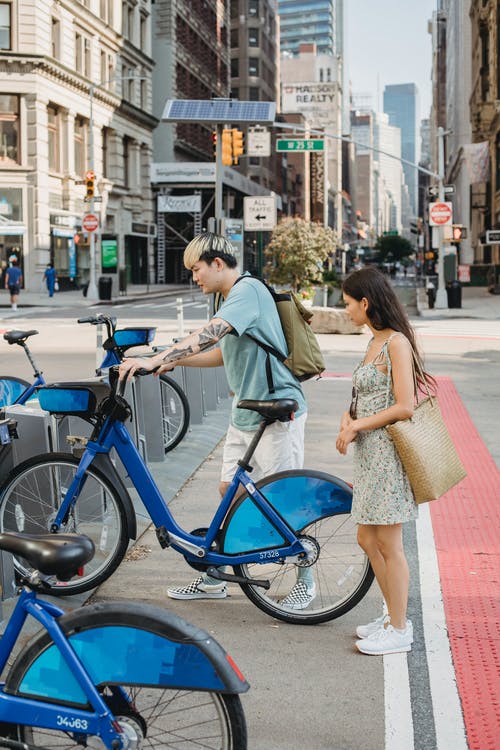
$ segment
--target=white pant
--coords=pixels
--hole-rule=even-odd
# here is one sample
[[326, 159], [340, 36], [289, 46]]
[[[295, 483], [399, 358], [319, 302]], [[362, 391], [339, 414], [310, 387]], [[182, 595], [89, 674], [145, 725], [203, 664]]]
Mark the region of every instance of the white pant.
[[[267, 427], [251, 459], [253, 470], [251, 475], [254, 482], [265, 476], [281, 471], [303, 468], [304, 458], [304, 433], [307, 414], [303, 414], [291, 421], [285, 423], [277, 421]], [[221, 472], [221, 481], [228, 482], [232, 480], [237, 468], [237, 462], [242, 458], [254, 435], [255, 431], [243, 431], [230, 424], [226, 437], [223, 453], [223, 460]]]

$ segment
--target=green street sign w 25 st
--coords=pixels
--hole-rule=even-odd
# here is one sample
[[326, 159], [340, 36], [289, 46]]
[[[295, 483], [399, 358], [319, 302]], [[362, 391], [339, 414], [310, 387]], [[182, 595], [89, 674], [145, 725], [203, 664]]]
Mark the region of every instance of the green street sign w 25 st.
[[324, 151], [324, 139], [278, 139], [276, 142], [276, 148], [277, 152], [294, 152], [317, 151]]

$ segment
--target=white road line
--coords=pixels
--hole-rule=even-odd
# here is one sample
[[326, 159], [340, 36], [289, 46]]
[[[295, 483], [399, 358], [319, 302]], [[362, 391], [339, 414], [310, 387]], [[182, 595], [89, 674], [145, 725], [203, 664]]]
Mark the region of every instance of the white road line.
[[432, 703], [436, 735], [436, 750], [464, 750], [468, 748], [460, 700], [457, 688], [446, 624], [440, 584], [439, 571], [429, 506], [424, 504], [419, 506], [419, 517], [416, 523], [423, 623]]
[[387, 655], [383, 657], [384, 673], [385, 719], [385, 750], [414, 750], [414, 735], [407, 656], [405, 653]]

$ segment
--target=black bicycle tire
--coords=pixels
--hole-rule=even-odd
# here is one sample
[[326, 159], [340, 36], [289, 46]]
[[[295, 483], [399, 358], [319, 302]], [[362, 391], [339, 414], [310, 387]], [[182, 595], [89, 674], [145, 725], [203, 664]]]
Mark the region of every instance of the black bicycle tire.
[[[127, 550], [130, 536], [128, 527], [127, 516], [121, 497], [104, 472], [91, 465], [87, 471], [87, 476], [96, 478], [106, 489], [116, 509], [117, 529], [117, 542], [107, 559], [97, 571], [88, 576], [81, 576], [64, 583], [54, 581], [51, 591], [54, 596], [68, 596], [89, 591], [107, 580], [117, 568], [125, 555]], [[72, 467], [75, 471], [79, 464], [79, 460], [70, 454], [53, 452], [32, 457], [15, 467], [9, 474], [0, 488], [0, 532], [24, 530], [15, 527], [9, 528], [5, 523], [5, 504], [14, 493], [16, 485], [20, 484], [29, 472], [45, 467], [63, 465]], [[14, 557], [14, 568], [18, 577], [26, 573], [26, 568]], [[43, 533], [47, 533], [50, 529], [42, 526]], [[75, 524], [71, 531], [79, 531]], [[40, 511], [40, 517], [44, 517]]]
[[[182, 411], [182, 418], [179, 427], [174, 435], [169, 439], [165, 434], [163, 430], [165, 454], [175, 448], [182, 440], [185, 436], [190, 424], [190, 412], [189, 403], [185, 393], [181, 386], [172, 378], [162, 373], [159, 380], [174, 391], [181, 405]], [[162, 418], [163, 420], [164, 402], [160, 389], [160, 393], [162, 408]]]
[[[222, 651], [214, 638], [170, 612], [165, 612], [154, 606], [134, 603], [97, 604], [78, 609], [61, 617], [58, 621], [67, 636], [98, 625], [125, 627], [130, 624], [146, 631], [164, 635], [180, 642], [192, 639], [194, 631], [198, 640], [203, 635], [203, 640], [209, 639], [214, 642], [217, 649]], [[234, 689], [228, 687], [226, 692], [185, 689], [181, 692], [177, 688], [171, 689], [176, 693], [191, 693], [199, 695], [205, 705], [209, 696], [214, 703], [217, 714], [223, 722], [230, 743], [225, 746], [229, 750], [247, 750], [247, 733], [245, 716], [240, 697]], [[15, 695], [19, 693], [19, 688], [26, 672], [37, 657], [52, 644], [52, 639], [46, 631], [41, 631], [27, 644], [17, 657], [6, 679], [5, 691]], [[17, 730], [20, 739], [25, 741], [27, 725], [13, 725], [12, 729]], [[176, 742], [179, 742], [179, 728], [176, 726]], [[29, 744], [42, 744], [44, 748], [51, 747], [45, 742]], [[172, 711], [172, 702], [169, 701], [169, 717]], [[243, 692], [249, 687], [245, 684], [244, 688], [238, 691]], [[189, 738], [189, 748], [194, 746]], [[192, 725], [192, 719], [189, 715], [188, 722]], [[187, 713], [184, 706], [181, 713]], [[179, 743], [174, 747], [182, 747]]]
[[[257, 607], [272, 617], [290, 624], [311, 625], [319, 624], [333, 620], [343, 615], [359, 603], [368, 591], [374, 579], [374, 573], [366, 555], [362, 555], [364, 562], [360, 578], [357, 585], [349, 595], [338, 604], [324, 611], [317, 612], [304, 610], [294, 610], [281, 607], [278, 602], [272, 602], [266, 594], [266, 590], [261, 587], [248, 584], [240, 584], [242, 591]], [[275, 482], [277, 479], [295, 474], [304, 476], [309, 474], [313, 477], [324, 476], [338, 483], [342, 481], [318, 471], [304, 470], [284, 472], [264, 478], [257, 483], [257, 487], [262, 488], [268, 483]], [[327, 519], [342, 519], [350, 520], [350, 513], [343, 512], [326, 515], [316, 523], [322, 523]], [[245, 577], [249, 575], [247, 565], [236, 565], [232, 567], [236, 575]], [[246, 492], [235, 504], [230, 513], [235, 512], [238, 503], [243, 502], [246, 496]], [[307, 526], [303, 531], [307, 535]], [[347, 484], [341, 483], [347, 488]]]
[[[7, 375], [0, 375], [0, 381], [11, 381], [22, 384], [26, 390], [32, 384], [27, 381], [21, 378], [15, 376]], [[13, 403], [7, 404], [2, 405], [1, 409], [2, 408], [13, 405], [14, 401]]]

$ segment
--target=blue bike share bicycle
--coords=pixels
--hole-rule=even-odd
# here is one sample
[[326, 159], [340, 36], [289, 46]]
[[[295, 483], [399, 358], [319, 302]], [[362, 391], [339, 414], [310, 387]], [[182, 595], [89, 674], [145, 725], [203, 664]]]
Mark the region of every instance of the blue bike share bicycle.
[[[107, 337], [103, 344], [105, 352], [104, 358], [97, 372], [98, 374], [121, 362], [126, 351], [133, 347], [148, 345], [154, 340], [156, 327], [130, 327], [117, 329], [115, 317], [100, 314], [78, 319], [78, 324], [105, 325], [107, 332]], [[162, 417], [163, 442], [165, 453], [176, 447], [184, 437], [188, 429], [190, 421], [189, 403], [183, 390], [174, 379], [162, 374], [159, 380]], [[5, 333], [3, 337], [10, 345], [18, 345], [23, 349], [33, 369], [34, 379], [32, 383], [13, 376], [0, 376], [0, 407], [26, 403], [35, 396], [37, 388], [46, 382], [27, 344], [27, 339], [39, 332], [35, 330], [13, 330]]]
[[209, 748], [220, 750], [245, 750], [247, 746], [245, 718], [239, 694], [247, 691], [249, 686], [231, 658], [210, 635], [169, 612], [145, 604], [121, 603], [98, 604], [77, 609], [68, 614], [53, 604], [39, 597], [37, 592], [52, 593], [45, 577], [65, 581], [93, 558], [94, 546], [89, 538], [72, 534], [42, 535], [0, 534], [0, 548], [23, 558], [31, 565], [33, 571], [23, 580], [20, 595], [0, 641], [0, 672], [5, 669], [27, 617], [34, 617], [43, 628], [18, 654], [0, 686], [0, 745], [15, 750], [33, 750], [71, 748], [107, 748], [111, 750], [128, 750], [180, 748]]
[[[310, 470], [284, 471], [254, 483], [250, 475], [252, 455], [267, 426], [277, 420], [289, 421], [298, 405], [293, 400], [241, 401], [239, 407], [257, 412], [263, 419], [209, 525], [186, 532], [177, 523], [123, 423], [130, 418], [131, 408], [121, 394], [126, 382], [118, 380], [118, 368], [110, 368], [109, 384], [99, 379], [84, 382], [53, 384], [38, 389], [40, 406], [54, 415], [77, 414], [93, 423], [93, 431], [80, 457], [62, 453], [49, 453], [31, 458], [15, 468], [0, 490], [0, 530], [36, 533], [80, 532], [94, 540], [97, 555], [80, 570], [78, 576], [62, 584], [54, 583], [54, 592], [63, 596], [88, 590], [107, 580], [125, 555], [130, 539], [136, 538], [136, 520], [131, 500], [110, 458], [110, 451], [117, 454], [155, 527], [159, 543], [182, 554], [189, 565], [216, 578], [237, 583], [252, 602], [269, 615], [289, 623], [316, 624], [339, 617], [359, 602], [370, 586], [374, 576], [368, 560], [356, 542], [356, 528], [350, 517], [352, 493], [350, 485], [326, 473]], [[311, 567], [316, 585], [316, 597], [307, 608], [298, 612], [281, 603], [296, 581], [298, 567]], [[28, 575], [30, 566], [18, 555], [14, 561], [19, 574]], [[231, 574], [219, 566], [232, 566]], [[238, 496], [240, 486], [246, 491]]]

